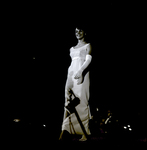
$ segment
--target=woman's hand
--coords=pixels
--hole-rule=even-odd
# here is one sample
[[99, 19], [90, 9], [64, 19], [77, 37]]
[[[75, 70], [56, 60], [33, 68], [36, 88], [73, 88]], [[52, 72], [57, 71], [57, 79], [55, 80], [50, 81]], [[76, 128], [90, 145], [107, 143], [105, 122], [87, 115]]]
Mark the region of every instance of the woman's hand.
[[83, 76], [82, 73], [84, 73], [80, 70], [75, 74], [74, 79], [77, 79], [77, 85], [82, 84], [83, 80]]
[[77, 71], [74, 77], [74, 79], [80, 79], [78, 78], [82, 77], [82, 71], [80, 70], [78, 71]]
[[79, 85], [83, 83], [83, 76], [82, 76], [78, 79], [77, 80], [77, 85]]

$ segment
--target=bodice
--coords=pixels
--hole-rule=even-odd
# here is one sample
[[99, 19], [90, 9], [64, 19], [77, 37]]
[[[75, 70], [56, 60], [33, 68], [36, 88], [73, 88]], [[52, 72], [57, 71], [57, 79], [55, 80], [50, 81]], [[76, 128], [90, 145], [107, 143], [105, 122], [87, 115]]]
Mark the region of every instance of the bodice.
[[72, 60], [72, 61], [76, 59], [81, 59], [85, 60], [86, 54], [87, 54], [86, 50], [86, 46], [89, 44], [85, 44], [84, 46], [78, 48], [74, 48], [72, 47], [70, 51], [70, 56]]
[[73, 75], [73, 73], [78, 71], [78, 69], [80, 69], [84, 62], [86, 58], [87, 52], [86, 53], [86, 48], [88, 44], [85, 44], [84, 46], [77, 48], [73, 48], [73, 46], [70, 50], [70, 54], [71, 60], [72, 58], [71, 64], [68, 69], [68, 73], [69, 75]]

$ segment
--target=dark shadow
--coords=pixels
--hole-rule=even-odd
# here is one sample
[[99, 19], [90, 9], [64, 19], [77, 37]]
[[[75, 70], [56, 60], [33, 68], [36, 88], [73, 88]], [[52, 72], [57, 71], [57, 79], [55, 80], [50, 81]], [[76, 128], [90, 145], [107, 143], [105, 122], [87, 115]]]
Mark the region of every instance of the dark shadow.
[[[79, 104], [80, 104], [80, 99], [76, 97], [74, 99], [70, 101], [70, 103], [66, 106], [66, 110], [67, 108], [68, 110], [71, 114], [74, 113], [75, 113], [76, 116], [82, 130], [86, 138], [88, 139], [88, 136], [86, 131], [84, 127], [77, 111], [75, 107]], [[62, 130], [62, 132], [59, 139], [60, 140], [65, 141], [66, 140], [70, 141], [69, 140], [71, 141], [71, 137], [69, 132], [64, 130], [63, 132]], [[70, 119], [70, 125], [71, 123], [73, 130], [74, 128], [72, 124], [71, 120]], [[74, 96], [75, 96], [73, 92], [71, 90], [71, 94], [72, 92]]]

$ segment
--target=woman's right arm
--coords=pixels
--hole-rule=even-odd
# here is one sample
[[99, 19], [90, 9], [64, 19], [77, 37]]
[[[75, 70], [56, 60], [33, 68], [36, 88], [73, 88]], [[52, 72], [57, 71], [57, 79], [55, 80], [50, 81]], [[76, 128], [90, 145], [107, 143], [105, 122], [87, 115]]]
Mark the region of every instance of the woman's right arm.
[[89, 44], [86, 49], [87, 51], [87, 53], [85, 61], [81, 67], [77, 72], [78, 73], [76, 73], [74, 78], [76, 79], [80, 78], [84, 70], [88, 67], [91, 62], [92, 58], [91, 54], [92, 48], [90, 44]]

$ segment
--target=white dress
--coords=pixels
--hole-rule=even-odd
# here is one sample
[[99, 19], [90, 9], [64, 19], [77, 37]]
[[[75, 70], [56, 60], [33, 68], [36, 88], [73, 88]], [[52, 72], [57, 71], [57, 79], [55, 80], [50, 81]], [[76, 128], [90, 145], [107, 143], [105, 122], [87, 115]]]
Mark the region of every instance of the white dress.
[[[84, 62], [87, 54], [86, 49], [86, 47], [89, 45], [87, 44], [79, 48], [76, 48], [76, 49], [72, 47], [70, 50], [70, 55], [72, 60], [71, 64], [68, 69], [68, 73], [67, 78], [65, 89], [65, 94], [70, 94], [68, 93], [71, 89], [77, 98], [78, 97], [80, 100], [80, 104], [76, 106], [76, 108], [77, 112], [88, 135], [90, 134], [89, 125], [89, 120], [91, 116], [88, 102], [90, 95], [89, 91], [90, 81], [89, 77], [89, 73], [88, 71], [84, 77], [84, 80], [82, 84], [77, 85], [77, 79], [74, 79], [74, 76], [76, 72], [80, 69]], [[69, 114], [67, 110], [65, 109], [63, 122], [62, 127], [62, 131], [65, 130], [69, 132], [71, 134], [77, 134], [82, 135], [84, 134], [78, 121], [74, 113], [70, 114]], [[67, 100], [65, 98], [65, 104]]]

